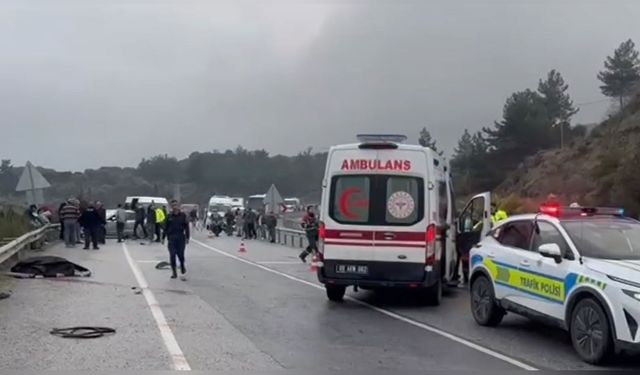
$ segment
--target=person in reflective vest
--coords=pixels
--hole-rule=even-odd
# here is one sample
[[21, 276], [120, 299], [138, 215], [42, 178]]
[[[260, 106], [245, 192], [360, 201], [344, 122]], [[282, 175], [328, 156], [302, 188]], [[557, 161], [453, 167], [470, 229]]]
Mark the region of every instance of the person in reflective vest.
[[502, 209], [498, 209], [496, 204], [492, 203], [491, 207], [492, 211], [492, 215], [491, 218], [493, 226], [508, 218], [508, 216], [507, 212]]
[[162, 236], [162, 231], [166, 219], [166, 215], [162, 207], [157, 207], [155, 210], [155, 226], [156, 242], [164, 242], [164, 238]]

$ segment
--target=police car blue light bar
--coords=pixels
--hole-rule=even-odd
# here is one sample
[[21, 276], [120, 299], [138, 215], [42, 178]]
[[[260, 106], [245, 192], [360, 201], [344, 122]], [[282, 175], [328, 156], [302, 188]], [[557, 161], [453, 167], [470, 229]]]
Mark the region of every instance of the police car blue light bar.
[[358, 134], [357, 137], [358, 140], [363, 143], [401, 143], [407, 140], [407, 136], [399, 134]]
[[624, 216], [624, 208], [602, 207], [562, 207], [558, 205], [542, 205], [539, 210], [540, 213], [556, 217], [565, 216], [578, 216], [603, 215]]

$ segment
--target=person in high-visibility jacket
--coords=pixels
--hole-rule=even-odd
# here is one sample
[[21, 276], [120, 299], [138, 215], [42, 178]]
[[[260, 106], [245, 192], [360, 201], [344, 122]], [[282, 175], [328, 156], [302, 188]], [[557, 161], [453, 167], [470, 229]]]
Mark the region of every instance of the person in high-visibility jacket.
[[491, 219], [494, 226], [502, 221], [507, 219], [509, 217], [508, 216], [507, 212], [502, 209], [498, 209], [496, 204], [492, 202], [492, 214]]
[[166, 215], [164, 210], [163, 207], [157, 207], [155, 210], [155, 226], [156, 242], [164, 242], [164, 238], [162, 236], [162, 232], [166, 219]]

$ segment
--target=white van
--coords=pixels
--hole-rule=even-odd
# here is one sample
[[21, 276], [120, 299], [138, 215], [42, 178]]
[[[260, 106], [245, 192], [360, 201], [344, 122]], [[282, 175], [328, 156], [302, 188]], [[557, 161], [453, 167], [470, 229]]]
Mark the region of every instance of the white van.
[[424, 290], [426, 302], [436, 305], [441, 301], [443, 281], [451, 280], [456, 265], [455, 234], [452, 229], [453, 219], [453, 200], [450, 175], [446, 161], [431, 149], [416, 145], [402, 144], [406, 137], [398, 135], [359, 135], [359, 143], [330, 147], [324, 176], [320, 217], [320, 260], [318, 270], [319, 281], [325, 284], [328, 298], [333, 301], [342, 301], [347, 285], [369, 289], [396, 287], [419, 288]]
[[149, 206], [152, 202], [157, 206], [164, 206], [169, 211], [169, 203], [167, 199], [163, 197], [138, 196], [128, 196], [125, 200], [125, 205], [129, 205], [128, 206], [131, 210], [140, 205], [144, 206], [145, 208]]

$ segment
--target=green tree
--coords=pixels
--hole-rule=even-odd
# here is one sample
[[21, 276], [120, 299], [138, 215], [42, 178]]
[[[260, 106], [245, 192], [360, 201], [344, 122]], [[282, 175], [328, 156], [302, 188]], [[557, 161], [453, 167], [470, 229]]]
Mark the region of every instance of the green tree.
[[635, 48], [635, 43], [630, 39], [620, 44], [620, 45], [614, 52], [614, 56], [608, 56], [604, 62], [605, 70], [599, 72], [597, 78], [603, 83], [600, 87], [602, 93], [606, 96], [614, 98], [618, 98], [621, 111], [624, 107], [624, 99], [630, 95], [636, 83], [640, 82], [640, 67], [639, 52]]
[[534, 91], [528, 89], [514, 94], [507, 99], [503, 111], [503, 119], [495, 123], [493, 128], [483, 128], [483, 136], [477, 139], [480, 147], [485, 147], [488, 151], [488, 163], [493, 167], [488, 171], [497, 186], [510, 171], [515, 169], [526, 157], [532, 155], [541, 150], [549, 148], [556, 144], [551, 123], [548, 116], [543, 96]]
[[545, 80], [539, 80], [538, 88], [538, 92], [541, 96], [548, 115], [549, 121], [552, 125], [560, 130], [560, 147], [563, 147], [565, 134], [571, 134], [570, 123], [572, 116], [578, 112], [578, 109], [574, 107], [573, 103], [567, 91], [569, 86], [565, 82], [560, 73], [555, 70], [551, 70], [548, 74]]
[[439, 151], [437, 147], [436, 142], [433, 138], [430, 133], [426, 128], [427, 127], [423, 127], [420, 132], [418, 142], [421, 146], [430, 148], [440, 155], [441, 156], [443, 155], [443, 151]]
[[9, 172], [12, 168], [11, 160], [9, 159], [2, 159], [0, 163], [0, 174], [3, 174]]
[[150, 159], [143, 159], [140, 163], [138, 167], [141, 176], [150, 181], [169, 183], [176, 183], [181, 182], [183, 175], [182, 169], [178, 161], [175, 157], [170, 157], [166, 155], [159, 155], [155, 156]]

